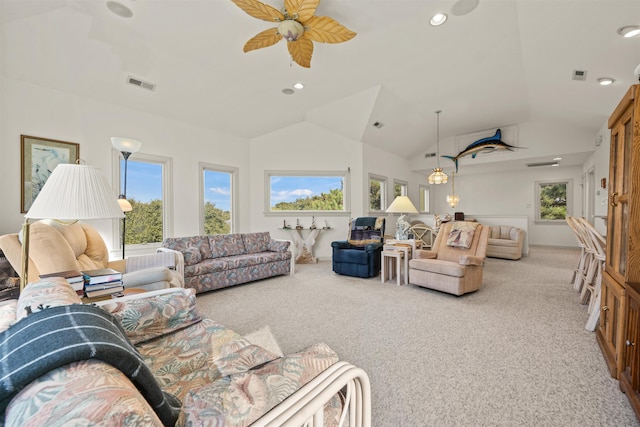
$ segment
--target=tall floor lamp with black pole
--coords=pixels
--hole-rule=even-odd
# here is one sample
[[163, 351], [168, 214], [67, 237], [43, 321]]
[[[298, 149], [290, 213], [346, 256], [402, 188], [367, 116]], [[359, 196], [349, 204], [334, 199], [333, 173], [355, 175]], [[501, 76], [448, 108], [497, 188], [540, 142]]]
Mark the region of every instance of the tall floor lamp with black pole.
[[118, 198], [118, 202], [124, 214], [122, 221], [122, 259], [125, 259], [125, 245], [126, 217], [126, 212], [132, 211], [132, 206], [126, 197], [127, 185], [127, 166], [128, 158], [133, 154], [139, 151], [142, 145], [139, 141], [128, 138], [118, 137], [112, 137], [111, 140], [113, 147], [120, 152], [124, 160], [124, 169], [123, 190]]

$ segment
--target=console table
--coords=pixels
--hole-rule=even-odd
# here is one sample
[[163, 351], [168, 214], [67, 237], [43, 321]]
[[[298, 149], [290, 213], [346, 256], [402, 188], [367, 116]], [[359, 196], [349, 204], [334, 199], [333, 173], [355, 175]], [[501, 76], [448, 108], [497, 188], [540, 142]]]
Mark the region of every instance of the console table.
[[284, 230], [288, 230], [296, 248], [296, 263], [302, 264], [317, 263], [317, 259], [314, 255], [313, 250], [317, 237], [322, 229], [320, 228], [309, 229], [299, 228], [283, 228]]

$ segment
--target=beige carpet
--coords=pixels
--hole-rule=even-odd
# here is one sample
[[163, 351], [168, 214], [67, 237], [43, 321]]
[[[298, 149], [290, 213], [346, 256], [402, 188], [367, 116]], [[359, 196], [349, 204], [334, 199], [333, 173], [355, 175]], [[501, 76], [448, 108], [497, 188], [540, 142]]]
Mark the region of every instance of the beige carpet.
[[204, 294], [198, 297], [198, 304], [204, 314], [245, 335], [267, 325], [286, 354], [320, 341], [326, 342], [343, 359], [361, 367], [369, 374], [372, 384], [373, 426], [639, 426], [626, 397], [609, 374], [593, 334], [584, 328], [588, 315], [569, 281], [579, 255], [578, 250], [532, 246], [529, 257], [516, 261], [487, 259], [482, 289], [472, 294], [457, 297], [410, 285], [398, 287], [393, 283], [382, 284], [378, 278], [362, 279], [335, 275], [328, 261], [312, 265], [298, 265], [296, 276], [284, 276]]

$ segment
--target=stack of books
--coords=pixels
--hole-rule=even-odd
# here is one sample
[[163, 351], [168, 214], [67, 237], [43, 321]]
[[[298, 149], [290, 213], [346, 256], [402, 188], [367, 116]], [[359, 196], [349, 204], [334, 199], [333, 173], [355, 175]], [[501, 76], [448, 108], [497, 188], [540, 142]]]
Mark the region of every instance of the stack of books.
[[54, 273], [42, 274], [39, 276], [41, 279], [53, 277], [61, 277], [65, 279], [73, 288], [79, 296], [84, 296], [84, 277], [83, 273], [78, 270], [67, 270], [69, 271], [56, 272]]
[[84, 291], [86, 297], [90, 298], [122, 292], [124, 288], [122, 280], [122, 273], [116, 270], [107, 268], [108, 269], [87, 270], [83, 271], [84, 279]]

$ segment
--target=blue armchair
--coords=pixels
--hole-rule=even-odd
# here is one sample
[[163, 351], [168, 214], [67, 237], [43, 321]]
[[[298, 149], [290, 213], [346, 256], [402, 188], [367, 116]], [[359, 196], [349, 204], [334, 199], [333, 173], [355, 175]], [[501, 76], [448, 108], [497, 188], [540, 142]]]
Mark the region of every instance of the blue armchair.
[[367, 217], [360, 217], [351, 220], [348, 240], [344, 241], [336, 241], [332, 242], [332, 259], [333, 271], [338, 274], [365, 278], [378, 276], [381, 266], [381, 254], [383, 246], [383, 240], [385, 224], [385, 218]]

